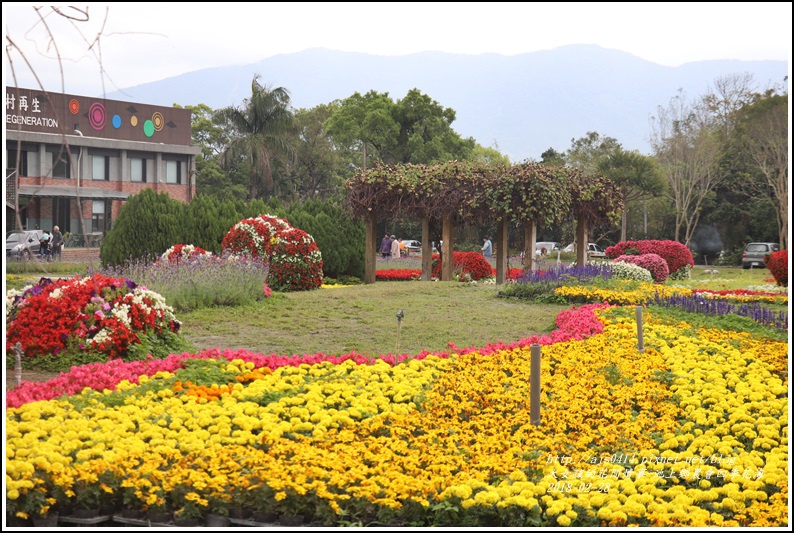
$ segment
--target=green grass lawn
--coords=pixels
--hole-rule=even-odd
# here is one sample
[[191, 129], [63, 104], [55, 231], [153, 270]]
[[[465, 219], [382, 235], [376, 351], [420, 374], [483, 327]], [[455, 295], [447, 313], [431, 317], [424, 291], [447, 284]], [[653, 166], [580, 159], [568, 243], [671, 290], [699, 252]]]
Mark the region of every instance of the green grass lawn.
[[182, 333], [199, 349], [216, 347], [241, 348], [267, 354], [274, 353], [284, 355], [323, 352], [329, 354], [341, 354], [353, 351], [373, 355], [397, 351], [398, 321], [395, 314], [400, 310], [404, 311], [400, 335], [399, 353], [415, 354], [423, 350], [446, 350], [450, 341], [460, 347], [481, 346], [489, 342], [503, 341], [508, 342], [555, 329], [554, 320], [557, 312], [570, 306], [542, 305], [496, 298], [496, 285], [471, 285], [454, 282], [379, 282], [373, 284], [291, 293], [276, 293], [268, 300], [246, 307], [205, 309], [179, 316], [183, 323]]

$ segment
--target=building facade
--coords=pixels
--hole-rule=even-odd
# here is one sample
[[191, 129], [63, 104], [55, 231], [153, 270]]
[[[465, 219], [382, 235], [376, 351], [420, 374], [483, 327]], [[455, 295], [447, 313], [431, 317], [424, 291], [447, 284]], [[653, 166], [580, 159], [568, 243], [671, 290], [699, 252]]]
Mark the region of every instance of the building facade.
[[195, 157], [201, 150], [191, 144], [191, 112], [187, 110], [6, 86], [6, 229], [50, 229], [57, 224], [64, 235], [83, 236], [74, 240], [76, 245], [97, 243], [111, 227], [121, 206], [130, 196], [146, 188], [165, 193], [177, 200], [189, 202], [195, 194]]

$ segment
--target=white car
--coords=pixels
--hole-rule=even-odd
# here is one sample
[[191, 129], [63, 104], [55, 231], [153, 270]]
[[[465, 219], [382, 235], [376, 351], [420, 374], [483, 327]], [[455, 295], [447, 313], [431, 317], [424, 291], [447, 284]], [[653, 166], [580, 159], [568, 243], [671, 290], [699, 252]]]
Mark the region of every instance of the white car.
[[561, 244], [558, 242], [548, 242], [542, 241], [540, 242], [536, 242], [535, 248], [536, 254], [540, 255], [549, 254], [552, 252], [561, 251]]
[[[589, 258], [605, 258], [606, 256], [604, 250], [600, 248], [597, 244], [593, 243], [588, 243], [588, 249], [587, 253]], [[576, 243], [571, 243], [564, 248], [563, 251], [568, 253], [576, 251]]]
[[402, 241], [405, 246], [405, 250], [407, 254], [421, 253], [421, 241], [415, 240], [404, 240]]

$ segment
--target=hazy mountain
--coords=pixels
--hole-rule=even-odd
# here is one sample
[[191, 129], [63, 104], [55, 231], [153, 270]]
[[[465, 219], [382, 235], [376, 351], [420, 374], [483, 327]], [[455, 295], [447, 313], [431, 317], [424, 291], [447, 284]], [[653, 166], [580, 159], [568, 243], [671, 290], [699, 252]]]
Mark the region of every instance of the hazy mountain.
[[515, 162], [528, 158], [538, 159], [549, 146], [561, 151], [570, 147], [571, 139], [580, 137], [591, 130], [614, 137], [627, 148], [649, 153], [649, 119], [682, 88], [692, 97], [703, 94], [716, 78], [729, 74], [748, 72], [753, 74], [760, 90], [783, 82], [788, 70], [785, 61], [703, 61], [675, 67], [661, 66], [626, 53], [593, 45], [571, 45], [550, 50], [511, 56], [493, 54], [471, 55], [430, 52], [399, 56], [382, 56], [317, 49], [275, 56], [256, 63], [200, 70], [109, 94], [107, 98], [162, 105], [204, 103], [214, 109], [230, 105], [239, 105], [249, 93], [254, 73], [262, 74], [261, 83], [288, 88], [295, 108], [307, 108], [371, 90], [388, 93], [394, 99], [402, 98], [413, 87], [457, 113], [453, 128], [465, 137], [471, 136], [484, 146], [497, 146]]

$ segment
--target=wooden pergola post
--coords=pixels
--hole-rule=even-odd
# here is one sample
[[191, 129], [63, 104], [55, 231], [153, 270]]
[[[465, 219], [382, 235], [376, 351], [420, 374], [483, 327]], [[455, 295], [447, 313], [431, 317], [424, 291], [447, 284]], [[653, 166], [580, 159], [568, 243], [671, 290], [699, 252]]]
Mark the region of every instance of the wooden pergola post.
[[429, 218], [422, 218], [422, 248], [421, 252], [422, 262], [422, 270], [421, 281], [431, 281], [432, 275], [432, 244], [430, 238], [430, 222]]
[[587, 263], [588, 239], [587, 221], [583, 218], [579, 218], [577, 221], [576, 234], [576, 262], [578, 266], [583, 266]]
[[442, 281], [453, 281], [453, 243], [454, 235], [453, 220], [451, 215], [444, 215], [442, 221], [442, 238], [443, 242], [442, 249]]
[[525, 273], [536, 269], [535, 254], [537, 224], [533, 221], [526, 221], [524, 224], [524, 256], [523, 269]]
[[376, 231], [376, 217], [371, 212], [366, 214], [365, 219], [365, 269], [364, 284], [371, 284], [376, 282], [376, 256], [377, 252]]
[[498, 221], [497, 230], [497, 247], [496, 270], [496, 284], [504, 284], [507, 278], [506, 273], [508, 253], [508, 228], [506, 223], [503, 219]]

